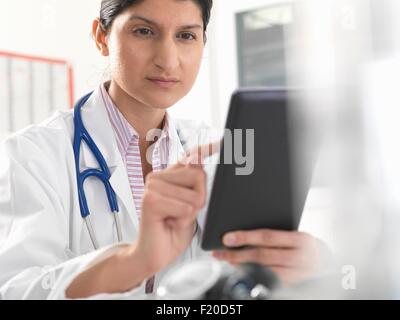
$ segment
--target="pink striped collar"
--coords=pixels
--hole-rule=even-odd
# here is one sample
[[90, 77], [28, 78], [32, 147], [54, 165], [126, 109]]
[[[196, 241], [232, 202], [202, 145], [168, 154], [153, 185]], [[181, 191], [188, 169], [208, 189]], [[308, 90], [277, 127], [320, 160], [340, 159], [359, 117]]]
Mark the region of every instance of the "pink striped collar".
[[[116, 137], [118, 148], [124, 160], [130, 144], [135, 140], [137, 144], [138, 142], [139, 136], [137, 132], [134, 127], [130, 124], [119, 110], [109, 95], [105, 84], [100, 85], [100, 92], [105, 106], [110, 119], [111, 124], [113, 128]], [[173, 136], [170, 131], [174, 128], [171, 125], [171, 119], [167, 111], [166, 114], [163, 128], [156, 143], [156, 144], [160, 144], [165, 138], [168, 143], [170, 139]]]

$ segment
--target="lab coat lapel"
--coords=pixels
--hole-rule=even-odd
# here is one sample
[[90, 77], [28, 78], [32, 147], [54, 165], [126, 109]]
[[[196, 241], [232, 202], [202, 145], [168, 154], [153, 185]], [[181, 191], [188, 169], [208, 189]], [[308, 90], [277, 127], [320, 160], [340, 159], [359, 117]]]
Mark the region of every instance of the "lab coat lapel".
[[[115, 138], [101, 94], [100, 88], [99, 90], [94, 91], [86, 103], [82, 108], [81, 112], [83, 124], [104, 157], [110, 170], [118, 165], [120, 156], [118, 150]], [[93, 154], [83, 141], [82, 143], [81, 160], [82, 167], [91, 168], [99, 168], [99, 165]]]
[[[115, 137], [104, 102], [100, 89], [96, 89], [82, 109], [82, 118], [84, 125], [94, 141], [103, 155], [106, 161], [111, 173], [110, 183], [119, 199], [119, 206], [124, 205], [127, 213], [136, 228], [138, 227], [138, 220], [130, 187], [125, 165], [120, 154]], [[81, 170], [88, 168], [100, 168], [91, 151], [86, 146], [83, 142], [81, 161]]]
[[[82, 109], [82, 118], [84, 125], [103, 155], [107, 163], [111, 173], [110, 182], [121, 203], [124, 205], [132, 222], [137, 230], [139, 223], [125, 165], [120, 154], [115, 137], [104, 102], [100, 89], [96, 89]], [[169, 116], [169, 129], [170, 145], [168, 157], [168, 166], [176, 164], [183, 156], [185, 151], [173, 120]], [[99, 168], [99, 165], [91, 152], [83, 142], [81, 161], [81, 170], [89, 168]]]

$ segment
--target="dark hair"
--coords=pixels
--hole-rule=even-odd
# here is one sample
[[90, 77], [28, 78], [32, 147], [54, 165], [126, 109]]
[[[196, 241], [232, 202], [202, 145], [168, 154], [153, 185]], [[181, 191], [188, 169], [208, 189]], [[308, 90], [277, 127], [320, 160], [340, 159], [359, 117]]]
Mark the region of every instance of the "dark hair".
[[[105, 31], [109, 31], [115, 18], [126, 9], [132, 5], [140, 2], [144, 0], [102, 0], [101, 4], [100, 17], [100, 22], [102, 27]], [[204, 27], [204, 34], [206, 33], [207, 27], [210, 20], [212, 6], [213, 4], [213, 0], [190, 0], [197, 3], [201, 7]]]

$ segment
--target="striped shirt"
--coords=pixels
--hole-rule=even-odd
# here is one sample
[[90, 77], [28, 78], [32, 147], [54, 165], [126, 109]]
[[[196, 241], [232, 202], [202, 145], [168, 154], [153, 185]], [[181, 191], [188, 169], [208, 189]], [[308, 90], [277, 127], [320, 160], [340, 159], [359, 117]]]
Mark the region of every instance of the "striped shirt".
[[[141, 215], [141, 207], [144, 191], [144, 179], [142, 167], [139, 140], [139, 136], [136, 130], [132, 127], [112, 101], [106, 89], [104, 83], [101, 87], [101, 93], [115, 134], [118, 147], [127, 170], [131, 190], [134, 201], [137, 214], [139, 219]], [[151, 158], [147, 160], [151, 162], [153, 171], [157, 172], [166, 168], [168, 164], [168, 156], [170, 139], [169, 128], [169, 116], [166, 114], [163, 131], [157, 133], [155, 137], [149, 134], [151, 141], [157, 140], [152, 147], [152, 153]]]
[[[109, 95], [104, 84], [99, 88], [113, 129], [115, 134], [117, 144], [126, 168], [128, 176], [131, 191], [135, 206], [138, 219], [141, 217], [141, 208], [144, 191], [144, 179], [141, 158], [139, 140], [139, 135], [135, 129], [128, 122], [116, 106]], [[150, 153], [151, 159], [147, 159], [152, 165], [152, 170], [155, 172], [161, 171], [167, 167], [170, 144], [170, 139], [173, 135], [169, 133], [170, 128], [169, 123], [170, 119], [167, 113], [166, 115], [163, 129], [154, 132], [148, 135], [149, 141], [156, 141], [150, 149]], [[153, 293], [155, 278], [153, 277], [146, 282], [146, 293]]]

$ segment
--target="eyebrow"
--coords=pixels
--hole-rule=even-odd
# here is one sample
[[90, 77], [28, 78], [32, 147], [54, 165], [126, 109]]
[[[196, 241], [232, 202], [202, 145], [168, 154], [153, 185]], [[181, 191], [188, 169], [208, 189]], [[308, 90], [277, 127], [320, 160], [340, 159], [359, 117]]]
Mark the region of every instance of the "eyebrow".
[[[154, 26], [158, 26], [159, 25], [155, 22], [147, 18], [137, 15], [132, 15], [129, 19], [129, 21], [136, 20], [140, 20], [145, 22], [149, 24]], [[184, 29], [196, 29], [198, 28], [203, 29], [203, 26], [198, 24], [190, 24], [188, 25], [184, 25], [179, 28]]]

